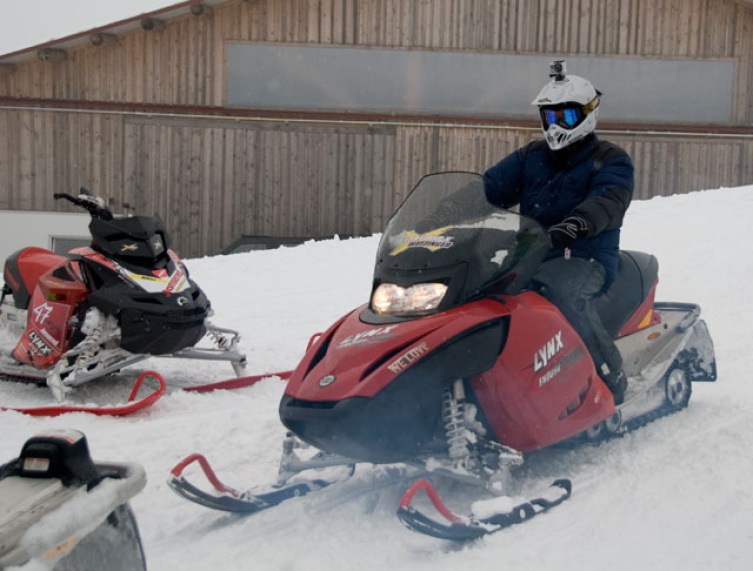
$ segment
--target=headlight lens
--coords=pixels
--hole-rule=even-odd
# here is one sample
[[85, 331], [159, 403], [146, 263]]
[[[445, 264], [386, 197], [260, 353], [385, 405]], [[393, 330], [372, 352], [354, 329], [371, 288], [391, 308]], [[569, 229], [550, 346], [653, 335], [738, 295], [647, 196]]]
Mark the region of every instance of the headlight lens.
[[447, 288], [446, 284], [436, 283], [421, 283], [405, 288], [394, 284], [384, 283], [377, 287], [372, 296], [371, 305], [374, 312], [381, 315], [416, 315], [431, 312], [438, 307], [445, 295]]

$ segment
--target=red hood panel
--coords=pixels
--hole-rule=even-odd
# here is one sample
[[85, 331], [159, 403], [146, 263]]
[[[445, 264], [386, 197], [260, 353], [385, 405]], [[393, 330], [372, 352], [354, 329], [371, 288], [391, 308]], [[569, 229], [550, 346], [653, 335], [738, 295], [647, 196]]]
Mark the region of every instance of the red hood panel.
[[[475, 326], [509, 313], [505, 305], [496, 301], [485, 299], [434, 315], [397, 323], [373, 325], [360, 321], [360, 316], [366, 305], [359, 307], [321, 336], [309, 350], [288, 383], [286, 394], [307, 401], [333, 401], [357, 396], [370, 397], [379, 392], [397, 375], [403, 372], [454, 337]], [[320, 352], [326, 344], [326, 353], [312, 368], [312, 363], [321, 356]]]

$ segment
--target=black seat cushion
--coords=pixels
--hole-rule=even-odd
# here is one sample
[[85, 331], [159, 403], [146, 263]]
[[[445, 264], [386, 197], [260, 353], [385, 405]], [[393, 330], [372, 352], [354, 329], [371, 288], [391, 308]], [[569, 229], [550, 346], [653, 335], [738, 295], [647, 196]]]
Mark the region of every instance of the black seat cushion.
[[655, 256], [646, 253], [634, 251], [620, 251], [619, 271], [615, 280], [607, 291], [593, 300], [594, 306], [606, 329], [616, 338], [619, 331], [649, 294], [658, 277], [658, 261]]

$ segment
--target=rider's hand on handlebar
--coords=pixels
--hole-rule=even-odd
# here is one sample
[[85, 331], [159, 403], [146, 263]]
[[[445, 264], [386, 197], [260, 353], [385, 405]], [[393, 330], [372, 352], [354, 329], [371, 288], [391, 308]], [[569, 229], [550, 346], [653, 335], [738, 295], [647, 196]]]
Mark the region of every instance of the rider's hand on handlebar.
[[557, 249], [562, 248], [571, 248], [578, 238], [587, 235], [589, 228], [587, 222], [579, 216], [569, 216], [561, 222], [550, 227], [548, 231], [549, 240], [553, 248]]

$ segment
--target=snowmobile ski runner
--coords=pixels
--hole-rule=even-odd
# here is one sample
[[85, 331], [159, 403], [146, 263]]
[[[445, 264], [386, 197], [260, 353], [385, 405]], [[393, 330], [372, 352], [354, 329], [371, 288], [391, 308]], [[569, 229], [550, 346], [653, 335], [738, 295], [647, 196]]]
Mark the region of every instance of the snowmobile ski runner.
[[168, 236], [160, 217], [139, 216], [117, 217], [85, 188], [78, 196], [58, 192], [54, 198], [66, 200], [90, 213], [91, 247], [73, 249], [66, 257], [41, 248], [28, 247], [14, 253], [6, 260], [0, 312], [0, 325], [13, 344], [0, 351], [0, 377], [13, 381], [28, 381], [48, 385], [59, 402], [74, 388], [131, 366], [152, 356], [228, 361], [238, 376], [244, 371], [246, 357], [238, 350], [239, 332], [218, 327], [210, 322], [211, 304], [202, 290], [190, 277], [182, 261], [170, 248]]
[[[37, 417], [54, 417], [69, 413], [80, 412], [92, 414], [99, 416], [126, 416], [142, 410], [152, 405], [164, 395], [167, 388], [163, 377], [154, 371], [144, 371], [139, 376], [133, 386], [126, 403], [115, 405], [101, 405], [61, 403], [52, 405], [13, 407], [0, 406], [0, 410], [10, 410]], [[143, 396], [139, 396], [143, 384], [149, 378], [156, 379], [157, 387]]]
[[[0, 410], [10, 410], [33, 416], [40, 416], [52, 417], [74, 412], [81, 412], [101, 416], [124, 416], [133, 414], [151, 406], [159, 400], [167, 391], [167, 384], [159, 373], [149, 370], [141, 372], [130, 390], [126, 402], [119, 404], [78, 404], [72, 403], [69, 398], [66, 402], [52, 405], [28, 406], [15, 407], [11, 406], [0, 406]], [[203, 393], [219, 390], [229, 390], [249, 387], [265, 379], [276, 378], [287, 380], [293, 371], [283, 371], [252, 375], [248, 375], [225, 380], [183, 387], [182, 391]], [[154, 385], [150, 388], [142, 388], [147, 385]], [[156, 382], [156, 387], [154, 382], [146, 383], [150, 379]]]
[[[353, 472], [353, 466], [346, 466], [346, 470], [327, 470], [326, 461], [311, 470], [317, 473], [310, 478], [296, 478], [293, 482], [284, 477], [274, 484], [241, 492], [220, 481], [204, 456], [196, 453], [187, 457], [173, 468], [168, 484], [177, 494], [191, 501], [212, 509], [237, 513], [251, 514], [276, 506], [285, 501], [317, 491], [350, 477]], [[213, 488], [213, 492], [208, 492], [193, 484], [183, 476], [183, 471], [194, 462], [198, 463]]]
[[[413, 483], [400, 500], [397, 514], [399, 519], [409, 529], [441, 539], [460, 541], [475, 539], [501, 530], [512, 525], [522, 523], [547, 510], [558, 505], [570, 497], [572, 489], [571, 480], [563, 479], [555, 480], [549, 488], [539, 497], [511, 502], [509, 498], [504, 498], [504, 503], [495, 498], [477, 504], [474, 508], [475, 513], [469, 516], [460, 515], [453, 512], [445, 505], [432, 483], [424, 478]], [[447, 523], [432, 518], [414, 507], [412, 503], [414, 496], [423, 491], [429, 498], [434, 507]]]
[[216, 390], [230, 390], [249, 387], [262, 380], [273, 377], [277, 377], [281, 380], [286, 381], [291, 375], [293, 371], [281, 371], [252, 375], [248, 375], [231, 379], [204, 384], [186, 387], [183, 388], [184, 391], [193, 392], [212, 392]]
[[[290, 434], [284, 442], [277, 481], [269, 485], [262, 485], [243, 491], [235, 489], [220, 480], [206, 458], [200, 454], [193, 454], [186, 457], [173, 468], [167, 482], [172, 490], [185, 499], [211, 509], [249, 515], [275, 507], [284, 502], [332, 487], [338, 487], [341, 494], [347, 486], [349, 494], [372, 490], [395, 482], [414, 477], [420, 471], [403, 465], [381, 467], [378, 471], [372, 470], [364, 482], [355, 477], [356, 461], [319, 451], [309, 458], [303, 459], [299, 456], [299, 451], [310, 447]], [[213, 489], [207, 490], [189, 480], [184, 473], [193, 463], [198, 465]]]
[[133, 571], [146, 568], [145, 557], [135, 517], [127, 502], [146, 485], [146, 473], [140, 465], [125, 463], [94, 463], [90, 457], [86, 438], [81, 432], [73, 430], [56, 430], [35, 435], [24, 444], [19, 458], [0, 467], [0, 568], [92, 571], [102, 569]]
[[697, 304], [655, 302], [659, 264], [653, 255], [631, 251], [621, 251], [618, 276], [607, 292], [596, 301], [597, 309], [623, 357], [628, 386], [624, 402], [617, 407], [582, 340], [558, 309], [531, 285], [531, 276], [551, 251], [546, 231], [535, 221], [487, 202], [481, 175], [453, 171], [424, 177], [389, 221], [379, 244], [370, 301], [341, 318], [322, 334], [315, 336], [288, 382], [279, 407], [280, 420], [295, 438], [344, 463], [401, 464], [420, 469], [420, 477], [436, 482], [447, 478], [474, 485], [480, 500], [489, 495], [496, 509], [450, 518], [449, 527], [427, 517], [411, 503], [416, 491], [403, 498], [398, 513], [403, 522], [414, 530], [449, 539], [467, 539], [498, 530], [552, 508], [571, 496], [571, 483], [561, 478], [538, 494], [516, 503], [510, 477], [528, 453], [581, 438], [595, 439], [621, 433], [661, 415], [686, 407], [695, 381], [716, 381], [716, 364], [712, 341]]

